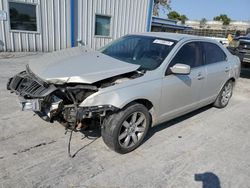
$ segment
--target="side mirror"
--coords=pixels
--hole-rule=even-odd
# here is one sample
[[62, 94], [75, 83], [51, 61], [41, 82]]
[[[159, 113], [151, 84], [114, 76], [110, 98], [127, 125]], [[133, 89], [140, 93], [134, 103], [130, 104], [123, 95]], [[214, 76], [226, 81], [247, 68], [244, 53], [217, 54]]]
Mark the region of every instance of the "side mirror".
[[172, 67], [170, 69], [172, 73], [177, 74], [190, 74], [190, 69], [191, 69], [189, 65], [183, 64], [178, 64], [180, 63], [176, 64]]

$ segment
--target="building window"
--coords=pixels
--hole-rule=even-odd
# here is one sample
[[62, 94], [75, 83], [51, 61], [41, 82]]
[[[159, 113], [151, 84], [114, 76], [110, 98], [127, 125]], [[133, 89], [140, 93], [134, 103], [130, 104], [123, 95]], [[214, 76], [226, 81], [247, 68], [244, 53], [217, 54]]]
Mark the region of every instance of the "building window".
[[9, 6], [10, 24], [11, 30], [28, 31], [38, 32], [37, 31], [37, 21], [36, 6], [38, 5], [25, 3], [9, 2]]
[[111, 18], [110, 16], [96, 15], [95, 24], [95, 35], [98, 36], [110, 36], [110, 24]]

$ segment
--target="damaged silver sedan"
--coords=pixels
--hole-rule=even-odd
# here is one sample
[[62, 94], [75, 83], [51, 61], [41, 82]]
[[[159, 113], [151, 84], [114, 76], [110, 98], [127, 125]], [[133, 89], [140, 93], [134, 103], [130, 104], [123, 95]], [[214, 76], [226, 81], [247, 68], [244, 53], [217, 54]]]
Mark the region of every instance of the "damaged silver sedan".
[[142, 142], [150, 127], [182, 115], [206, 105], [213, 104], [217, 107], [221, 108], [227, 105], [231, 96], [234, 83], [239, 76], [240, 68], [240, 62], [238, 58], [230, 54], [225, 48], [215, 41], [192, 36], [175, 34], [159, 33], [142, 33], [144, 34], [128, 35], [116, 40], [98, 51], [93, 51], [80, 47], [54, 52], [46, 55], [29, 63], [24, 71], [10, 78], [6, 88], [18, 95], [23, 110], [32, 110], [43, 119], [49, 122], [58, 121], [69, 129], [77, 131], [88, 129], [91, 125], [100, 126], [103, 140], [112, 149], [120, 153], [127, 153], [138, 147]]

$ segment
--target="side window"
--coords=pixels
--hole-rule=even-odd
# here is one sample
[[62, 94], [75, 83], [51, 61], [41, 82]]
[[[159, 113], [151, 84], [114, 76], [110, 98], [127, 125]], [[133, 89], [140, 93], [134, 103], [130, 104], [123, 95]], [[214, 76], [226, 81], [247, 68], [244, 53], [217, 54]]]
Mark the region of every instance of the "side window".
[[226, 60], [226, 56], [222, 49], [218, 46], [215, 44], [207, 42], [202, 42], [205, 56], [206, 64], [210, 64], [224, 61]]
[[167, 75], [171, 74], [170, 66], [171, 67], [178, 63], [185, 64], [189, 65], [192, 69], [193, 68], [203, 65], [202, 54], [202, 52], [201, 47], [199, 42], [190, 42], [181, 47], [181, 48], [177, 53], [170, 63], [167, 70], [166, 75]]

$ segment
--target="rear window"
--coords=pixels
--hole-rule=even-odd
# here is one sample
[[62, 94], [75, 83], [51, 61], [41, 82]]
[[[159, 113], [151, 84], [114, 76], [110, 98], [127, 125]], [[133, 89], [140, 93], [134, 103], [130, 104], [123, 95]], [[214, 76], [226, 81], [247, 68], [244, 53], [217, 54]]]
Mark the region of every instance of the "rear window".
[[225, 61], [226, 59], [226, 55], [221, 48], [217, 45], [213, 43], [206, 42], [202, 42], [203, 47], [205, 55], [205, 59], [206, 59], [205, 63], [208, 64], [209, 64]]

